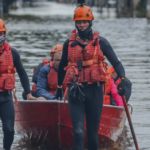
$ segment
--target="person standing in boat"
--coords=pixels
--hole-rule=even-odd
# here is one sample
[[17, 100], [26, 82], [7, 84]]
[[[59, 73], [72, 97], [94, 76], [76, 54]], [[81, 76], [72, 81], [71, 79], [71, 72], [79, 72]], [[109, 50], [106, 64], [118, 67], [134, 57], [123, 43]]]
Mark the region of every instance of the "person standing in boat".
[[40, 100], [51, 100], [55, 99], [55, 95], [57, 87], [57, 77], [58, 71], [57, 73], [58, 67], [58, 66], [60, 62], [62, 55], [62, 50], [55, 52], [53, 61], [52, 61], [47, 65], [41, 68], [39, 74], [38, 78], [37, 85], [36, 89], [39, 101]]
[[[34, 84], [33, 84], [31, 92], [33, 96], [38, 97], [36, 90], [38, 76], [41, 68], [44, 66], [45, 66], [54, 60], [54, 54], [58, 51], [62, 51], [63, 47], [63, 45], [58, 45], [54, 46], [54, 47], [50, 53], [51, 60], [50, 58], [50, 60], [44, 59], [42, 59], [42, 63], [41, 63], [35, 68], [33, 72], [32, 81]], [[25, 101], [27, 98], [25, 92], [26, 91], [23, 91], [22, 96]]]
[[[32, 100], [37, 99], [31, 95], [30, 91], [30, 87], [28, 77], [26, 73], [25, 69], [24, 69], [20, 59], [20, 56], [16, 49], [13, 48], [5, 41], [6, 37], [6, 33], [7, 29], [4, 22], [0, 18], [0, 116], [2, 123], [2, 127], [4, 134], [3, 144], [4, 150], [10, 150], [11, 146], [13, 142], [14, 136], [14, 117], [15, 119], [14, 105], [11, 91], [15, 88], [15, 78], [14, 74], [17, 72], [20, 78], [21, 83], [24, 89], [28, 100]], [[16, 97], [14, 97], [15, 99], [16, 101]]]
[[69, 108], [71, 119], [73, 126], [73, 131], [74, 135], [73, 142], [73, 150], [84, 150], [85, 125], [84, 119], [86, 113], [87, 140], [88, 138], [88, 150], [97, 150], [99, 145], [98, 138], [98, 133], [101, 116], [103, 105], [103, 88], [102, 84], [105, 82], [106, 72], [106, 65], [104, 62], [104, 54], [110, 62], [121, 79], [121, 83], [119, 85], [120, 91], [120, 95], [124, 95], [126, 82], [125, 75], [125, 71], [121, 63], [117, 58], [111, 46], [107, 40], [103, 37], [99, 36], [99, 34], [92, 30], [92, 20], [94, 20], [93, 14], [90, 8], [84, 5], [83, 4], [83, 0], [78, 0], [78, 3], [82, 3], [75, 9], [74, 16], [75, 26], [77, 30], [73, 30], [69, 38], [64, 42], [63, 49], [63, 53], [58, 69], [58, 82], [56, 94], [56, 99], [62, 99], [63, 95], [62, 84], [65, 76], [68, 86], [68, 98]]

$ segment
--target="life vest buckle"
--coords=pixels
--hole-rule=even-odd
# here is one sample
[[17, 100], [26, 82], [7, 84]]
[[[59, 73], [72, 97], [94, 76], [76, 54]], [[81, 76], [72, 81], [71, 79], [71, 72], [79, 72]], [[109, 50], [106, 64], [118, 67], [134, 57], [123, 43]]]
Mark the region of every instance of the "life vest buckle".
[[80, 67], [79, 66], [78, 71], [82, 71], [82, 68]]
[[86, 49], [82, 49], [81, 52], [87, 51], [86, 50]]
[[97, 81], [97, 86], [100, 87], [100, 83], [98, 82]]
[[80, 75], [76, 74], [78, 75], [74, 74], [74, 77], [73, 82], [75, 82], [75, 77], [78, 76], [78, 79], [76, 83], [78, 84], [80, 80]]

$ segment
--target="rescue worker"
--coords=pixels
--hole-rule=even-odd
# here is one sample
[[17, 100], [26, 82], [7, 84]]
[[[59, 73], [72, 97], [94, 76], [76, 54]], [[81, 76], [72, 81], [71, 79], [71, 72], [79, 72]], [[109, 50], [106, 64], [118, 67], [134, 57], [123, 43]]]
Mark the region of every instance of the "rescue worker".
[[30, 91], [30, 87], [28, 77], [26, 73], [25, 69], [24, 69], [20, 59], [20, 56], [16, 49], [13, 48], [5, 41], [6, 37], [6, 33], [7, 29], [4, 22], [0, 18], [0, 116], [2, 123], [2, 127], [4, 134], [3, 144], [3, 148], [6, 150], [10, 150], [11, 146], [13, 142], [14, 136], [14, 117], [15, 119], [14, 105], [11, 91], [15, 88], [15, 78], [14, 74], [17, 72], [20, 78], [21, 83], [24, 89], [28, 100], [30, 100], [37, 99], [31, 95]]
[[106, 65], [104, 62], [104, 54], [110, 62], [121, 79], [121, 83], [119, 85], [120, 91], [120, 95], [124, 95], [126, 82], [125, 77], [125, 72], [121, 62], [119, 62], [111, 46], [107, 40], [103, 37], [99, 36], [99, 34], [91, 29], [92, 25], [92, 20], [94, 20], [94, 17], [90, 8], [84, 5], [83, 4], [83, 0], [82, 0], [81, 5], [78, 6], [75, 11], [73, 20], [75, 21], [75, 24], [77, 31], [74, 29], [69, 38], [64, 42], [63, 49], [63, 53], [58, 69], [58, 82], [56, 94], [56, 99], [62, 99], [63, 95], [62, 84], [64, 78], [66, 74], [66, 79], [68, 86], [68, 98], [69, 108], [71, 119], [73, 126], [74, 139], [73, 140], [73, 150], [84, 150], [85, 125], [84, 121], [85, 113], [86, 115], [87, 138], [88, 142], [88, 150], [97, 150], [99, 145], [98, 138], [98, 133], [101, 116], [103, 104], [103, 88], [101, 84], [105, 82], [106, 72]]
[[52, 61], [47, 65], [41, 68], [40, 70], [36, 88], [39, 101], [40, 100], [51, 100], [55, 99], [55, 95], [57, 87], [57, 72], [58, 66], [60, 62], [62, 54], [62, 50], [60, 51], [55, 52], [53, 61]]
[[[37, 94], [36, 89], [38, 76], [41, 68], [44, 66], [45, 66], [51, 62], [52, 60], [53, 62], [54, 56], [54, 54], [58, 51], [62, 51], [63, 47], [63, 45], [58, 45], [54, 46], [54, 47], [50, 53], [50, 55], [51, 59], [50, 60], [44, 59], [42, 59], [42, 63], [41, 63], [33, 70], [33, 74], [32, 81], [34, 83], [32, 87], [32, 91], [31, 92], [33, 96], [38, 97]], [[24, 91], [23, 90], [22, 96], [25, 101], [27, 99]]]
[[113, 100], [113, 101], [115, 104], [115, 106], [125, 107], [124, 106], [122, 98], [118, 93], [117, 87], [114, 81], [115, 80], [111, 78], [111, 73], [115, 71], [113, 67], [112, 66], [108, 66], [110, 67], [107, 67], [107, 71], [105, 83], [103, 87], [104, 95], [103, 100], [103, 104], [106, 105], [110, 105], [112, 102], [112, 98]]

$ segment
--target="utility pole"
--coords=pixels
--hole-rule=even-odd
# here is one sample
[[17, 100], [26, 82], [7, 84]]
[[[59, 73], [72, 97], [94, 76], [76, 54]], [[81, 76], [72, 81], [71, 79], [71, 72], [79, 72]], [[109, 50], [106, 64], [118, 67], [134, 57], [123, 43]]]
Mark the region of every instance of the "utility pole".
[[0, 17], [2, 20], [3, 16], [3, 4], [2, 0], [0, 0]]
[[150, 0], [147, 0], [147, 8], [146, 6], [147, 11], [147, 15], [148, 23], [150, 23]]

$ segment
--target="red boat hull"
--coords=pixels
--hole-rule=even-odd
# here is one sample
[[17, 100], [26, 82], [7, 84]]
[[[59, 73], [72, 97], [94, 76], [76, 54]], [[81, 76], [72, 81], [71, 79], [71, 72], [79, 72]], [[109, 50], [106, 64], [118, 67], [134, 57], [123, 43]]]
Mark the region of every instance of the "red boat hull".
[[[31, 142], [36, 143], [39, 145], [45, 144], [52, 148], [57, 149], [70, 148], [72, 147], [73, 139], [73, 130], [70, 116], [69, 111], [68, 105], [69, 104], [58, 101], [53, 100], [55, 101], [19, 101], [19, 106], [15, 105], [15, 128], [18, 133]], [[101, 120], [98, 134], [99, 142], [100, 146], [103, 146], [105, 144], [111, 144], [116, 141], [122, 132], [125, 123], [126, 117], [124, 108], [121, 107], [105, 106], [103, 108]], [[85, 131], [85, 148], [87, 146], [87, 142], [86, 133]], [[85, 129], [86, 131], [86, 120], [85, 122]]]

